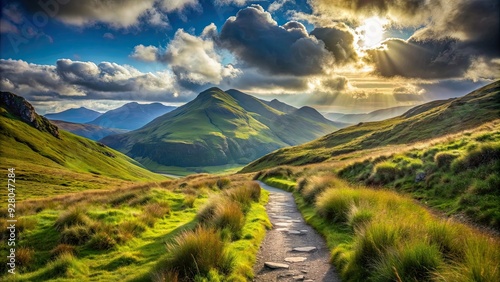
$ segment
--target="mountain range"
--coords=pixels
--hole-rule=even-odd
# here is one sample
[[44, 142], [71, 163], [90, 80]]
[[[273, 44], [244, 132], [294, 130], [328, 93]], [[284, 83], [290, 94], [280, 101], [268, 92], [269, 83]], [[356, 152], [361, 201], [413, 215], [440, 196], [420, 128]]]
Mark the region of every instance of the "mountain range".
[[341, 122], [348, 124], [353, 124], [361, 122], [379, 121], [395, 117], [400, 115], [404, 113], [415, 106], [398, 106], [400, 107], [395, 107], [377, 110], [368, 113], [354, 114], [332, 113], [325, 113], [324, 116], [332, 121]]
[[101, 139], [109, 135], [118, 134], [124, 133], [130, 131], [128, 130], [113, 128], [107, 128], [91, 124], [74, 123], [58, 120], [51, 120], [51, 124], [52, 123], [62, 129], [83, 137], [91, 139], [96, 141]]
[[188, 167], [213, 166], [236, 163], [245, 164], [257, 158], [282, 147], [300, 144], [312, 140], [337, 129], [334, 123], [325, 118], [313, 108], [305, 107], [298, 109], [277, 101], [264, 101], [236, 90], [223, 91], [217, 88], [210, 88], [200, 94], [192, 101], [164, 115], [159, 117], [140, 129], [123, 134], [108, 136], [102, 139], [101, 142], [130, 156], [148, 167], [153, 167], [158, 165]]
[[142, 104], [135, 102], [130, 102], [116, 109], [108, 111], [88, 123], [102, 127], [109, 128], [114, 128], [128, 130], [135, 130], [147, 124], [157, 117], [169, 112], [176, 108], [172, 106], [166, 106], [160, 103]]
[[326, 161], [340, 155], [377, 147], [418, 142], [470, 129], [500, 118], [500, 80], [472, 92], [462, 97], [434, 101], [412, 108], [401, 115], [384, 121], [362, 123], [333, 132], [311, 142], [297, 146], [280, 149], [253, 162], [244, 168], [242, 172], [256, 171], [281, 165], [301, 165]]
[[99, 117], [102, 113], [82, 107], [78, 108], [74, 108], [66, 110], [61, 112], [55, 113], [49, 113], [44, 115], [47, 119], [52, 120], [59, 120], [68, 122], [79, 123], [85, 123], [90, 122], [94, 120]]

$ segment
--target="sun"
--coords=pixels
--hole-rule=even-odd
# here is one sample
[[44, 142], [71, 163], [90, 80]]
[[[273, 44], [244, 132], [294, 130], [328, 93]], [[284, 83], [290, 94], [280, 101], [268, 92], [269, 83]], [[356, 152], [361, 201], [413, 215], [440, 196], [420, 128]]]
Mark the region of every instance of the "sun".
[[372, 17], [363, 21], [363, 24], [356, 29], [361, 41], [364, 48], [371, 48], [376, 46], [380, 44], [384, 38], [384, 33], [385, 29], [384, 27], [388, 21], [376, 17]]

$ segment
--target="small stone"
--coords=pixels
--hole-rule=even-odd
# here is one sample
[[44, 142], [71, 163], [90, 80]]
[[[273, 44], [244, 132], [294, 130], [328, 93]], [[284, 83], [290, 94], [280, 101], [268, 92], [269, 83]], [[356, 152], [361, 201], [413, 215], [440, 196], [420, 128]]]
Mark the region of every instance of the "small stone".
[[302, 275], [296, 275], [298, 276], [294, 276], [291, 278], [297, 281], [300, 281], [305, 279], [306, 278]]
[[314, 280], [308, 279], [309, 280], [305, 280], [302, 282], [314, 282]]
[[291, 219], [291, 217], [287, 216], [272, 216], [272, 218], [279, 219]]
[[290, 223], [284, 222], [280, 222], [273, 224], [277, 226], [285, 227], [290, 225]]
[[276, 231], [282, 232], [286, 232], [289, 231], [288, 228], [276, 228]]
[[307, 274], [309, 272], [306, 270], [301, 270], [302, 273]]
[[305, 257], [288, 257], [284, 259], [287, 262], [302, 262], [308, 259]]
[[308, 246], [306, 247], [301, 247], [293, 248], [292, 250], [296, 252], [311, 252], [317, 249], [317, 248], [312, 246]]
[[301, 231], [293, 230], [288, 230], [288, 234], [293, 235], [301, 235], [304, 233], [299, 232]]
[[280, 263], [272, 262], [265, 262], [264, 265], [269, 268], [274, 269], [288, 269], [289, 267], [289, 265]]

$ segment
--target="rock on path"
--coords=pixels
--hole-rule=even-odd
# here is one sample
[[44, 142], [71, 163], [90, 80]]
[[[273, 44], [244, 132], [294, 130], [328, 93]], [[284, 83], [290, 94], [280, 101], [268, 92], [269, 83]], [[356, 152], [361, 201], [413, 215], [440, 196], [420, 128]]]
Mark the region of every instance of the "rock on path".
[[[296, 205], [291, 193], [271, 187], [259, 181], [262, 188], [271, 192], [269, 200], [266, 209], [273, 226], [272, 230], [268, 231], [265, 238], [262, 243], [257, 257], [257, 261], [254, 267], [255, 277], [253, 281], [257, 282], [286, 281], [318, 281], [339, 282], [340, 280], [333, 266], [329, 263], [330, 253], [323, 238], [311, 227], [305, 223]], [[289, 267], [287, 268], [273, 268], [278, 265]]]

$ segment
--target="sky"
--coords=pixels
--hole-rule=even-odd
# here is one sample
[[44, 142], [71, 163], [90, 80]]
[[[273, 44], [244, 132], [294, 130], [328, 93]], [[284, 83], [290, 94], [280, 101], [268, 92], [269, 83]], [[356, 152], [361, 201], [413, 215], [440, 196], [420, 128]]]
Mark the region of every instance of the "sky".
[[73, 0], [1, 1], [0, 90], [12, 92], [27, 98], [41, 114], [82, 106], [99, 111], [112, 109], [131, 101], [146, 102], [160, 102], [170, 105], [182, 105], [207, 88], [215, 86], [225, 90], [233, 88], [266, 100], [277, 99], [296, 106], [312, 106], [323, 112], [357, 113], [398, 106], [418, 105], [427, 101], [458, 97], [500, 78], [499, 2], [495, 0], [279, 0], [259, 1], [237, 0], [104, 0], [82, 1]]

